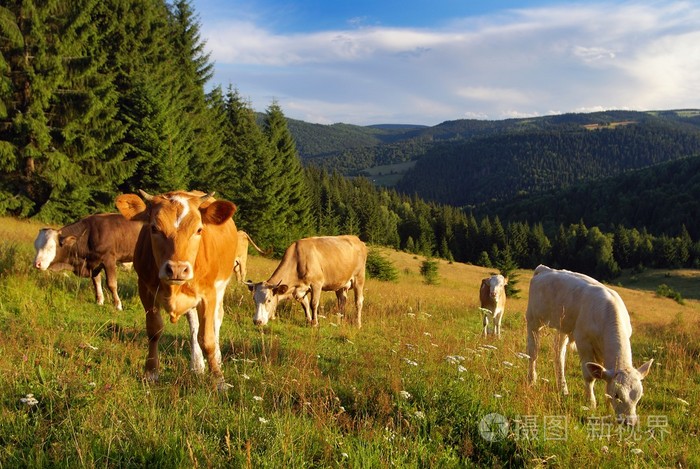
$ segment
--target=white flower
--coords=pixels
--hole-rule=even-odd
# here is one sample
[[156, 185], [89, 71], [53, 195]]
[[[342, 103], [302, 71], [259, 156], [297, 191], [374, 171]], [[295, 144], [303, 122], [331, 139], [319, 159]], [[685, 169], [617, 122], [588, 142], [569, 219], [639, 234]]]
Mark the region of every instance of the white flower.
[[496, 346], [488, 344], [484, 344], [486, 345], [482, 345], [482, 347], [487, 348], [493, 350], [497, 350], [498, 348]]
[[430, 337], [431, 336], [433, 335], [429, 332], [424, 332], [423, 334], [426, 336]]
[[248, 375], [244, 373], [243, 375], [242, 373], [242, 378], [246, 380], [250, 380], [250, 379], [249, 375]]
[[643, 450], [642, 450], [638, 448], [634, 448], [630, 450], [632, 451], [631, 452], [636, 455], [639, 455], [643, 453]]
[[404, 390], [401, 390], [399, 394], [405, 399], [410, 399], [412, 397], [410, 393]]
[[25, 397], [20, 399], [20, 402], [27, 405], [31, 407], [36, 405], [38, 404], [38, 400], [34, 397], [34, 395], [30, 393], [25, 396]]
[[93, 382], [88, 383], [88, 386], [92, 387], [96, 387], [96, 382], [93, 381]]
[[508, 361], [504, 361], [501, 363], [507, 367], [512, 367], [513, 365], [514, 364]]
[[261, 416], [258, 419], [260, 423], [265, 424], [269, 422], [269, 420]]
[[415, 411], [414, 416], [418, 419], [425, 419], [425, 414], [421, 411]]
[[515, 352], [516, 357], [523, 359], [530, 359], [531, 357], [527, 354], [521, 352], [517, 352], [516, 354]]
[[458, 372], [462, 373], [467, 371], [467, 370], [464, 366], [460, 364], [459, 366], [458, 364]]
[[409, 365], [414, 366], [418, 366], [418, 363], [415, 361], [411, 360], [407, 358], [404, 358], [404, 361]]
[[347, 453], [343, 452], [342, 454], [341, 452], [341, 456], [345, 459], [350, 457], [349, 456]]
[[581, 410], [585, 411], [589, 411], [590, 409], [589, 407], [585, 406], [582, 405], [581, 408]]
[[256, 401], [263, 401], [263, 398], [260, 396], [253, 396], [253, 399]]
[[500, 394], [495, 393], [494, 396], [494, 397], [498, 399], [502, 398], [502, 395]]
[[445, 358], [448, 363], [453, 364], [458, 364], [466, 359], [465, 358], [465, 357], [457, 355], [450, 355]]

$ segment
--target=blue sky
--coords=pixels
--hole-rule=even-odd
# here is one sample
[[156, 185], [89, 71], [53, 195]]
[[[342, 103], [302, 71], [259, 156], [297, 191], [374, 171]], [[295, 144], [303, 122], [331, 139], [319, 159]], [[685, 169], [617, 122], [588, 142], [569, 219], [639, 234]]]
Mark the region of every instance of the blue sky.
[[399, 123], [434, 125], [444, 121], [464, 118], [499, 119], [614, 109], [649, 110], [657, 109], [700, 108], [700, 1], [637, 1], [569, 2], [554, 0], [513, 1], [505, 0], [373, 0], [340, 1], [334, 0], [192, 0], [192, 7], [199, 16], [202, 34], [216, 67], [211, 85], [233, 86], [261, 112], [275, 99], [288, 117], [323, 124], [341, 122], [361, 125]]

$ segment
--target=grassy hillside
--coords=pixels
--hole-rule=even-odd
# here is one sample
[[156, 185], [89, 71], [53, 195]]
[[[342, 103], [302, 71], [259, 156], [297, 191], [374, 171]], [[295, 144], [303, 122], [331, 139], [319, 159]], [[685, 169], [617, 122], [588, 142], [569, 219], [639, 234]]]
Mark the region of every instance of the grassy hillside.
[[[227, 393], [217, 393], [209, 377], [190, 374], [186, 321], [168, 324], [160, 344], [162, 373], [157, 385], [141, 381], [147, 341], [134, 272], [119, 272], [124, 312], [95, 305], [89, 281], [69, 275], [33, 272], [31, 243], [40, 225], [2, 218], [0, 228], [0, 467], [70, 466], [252, 467], [450, 467], [479, 466], [574, 467], [589, 459], [601, 467], [700, 466], [697, 413], [700, 394], [697, 335], [700, 330], [700, 301], [691, 297], [682, 305], [646, 290], [657, 281], [644, 275], [628, 288], [616, 287], [627, 304], [635, 330], [632, 340], [635, 365], [656, 358], [638, 409], [642, 421], [635, 434], [613, 426], [607, 435], [594, 424], [611, 413], [604, 405], [593, 411], [585, 407], [577, 356], [569, 354], [567, 374], [571, 396], [563, 397], [555, 391], [549, 334], [545, 335], [539, 368], [542, 381], [533, 389], [525, 383], [527, 361], [516, 355], [525, 350], [525, 311], [529, 272], [520, 272], [521, 299], [508, 299], [501, 340], [483, 338], [477, 309], [479, 280], [490, 272], [480, 267], [439, 261], [439, 285], [425, 285], [418, 271], [423, 258], [383, 249], [401, 274], [396, 284], [368, 280], [362, 330], [358, 330], [333, 310], [334, 296], [326, 292], [320, 328], [307, 328], [300, 307], [288, 304], [270, 326], [260, 330], [252, 325], [252, 302], [246, 288], [236, 285], [229, 288], [221, 337], [224, 375], [232, 387]], [[506, 439], [490, 443], [481, 436], [478, 425], [482, 418], [493, 411], [505, 416], [511, 424]], [[268, 277], [277, 262], [253, 256], [249, 263], [249, 277], [255, 281]], [[681, 290], [681, 282], [697, 281], [699, 272], [688, 271], [663, 277], [664, 282]], [[566, 434], [554, 434], [545, 422], [559, 421]], [[605, 402], [600, 382], [595, 388], [599, 402]], [[529, 422], [530, 433], [524, 433], [522, 423]], [[36, 401], [23, 401], [31, 393]]]

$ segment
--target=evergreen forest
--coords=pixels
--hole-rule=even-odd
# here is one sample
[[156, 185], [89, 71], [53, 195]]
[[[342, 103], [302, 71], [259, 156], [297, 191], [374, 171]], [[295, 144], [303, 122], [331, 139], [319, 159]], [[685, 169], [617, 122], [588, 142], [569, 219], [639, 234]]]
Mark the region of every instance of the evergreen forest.
[[[260, 244], [280, 253], [294, 240], [308, 235], [358, 234], [364, 241], [427, 256], [478, 264], [506, 271], [516, 267], [533, 268], [540, 263], [585, 272], [602, 279], [613, 279], [622, 269], [700, 267], [700, 231], [697, 213], [697, 181], [675, 181], [672, 164], [687, 164], [680, 171], [695, 171], [700, 145], [698, 113], [607, 113], [502, 121], [450, 121], [434, 127], [391, 125], [360, 127], [343, 124], [323, 126], [287, 119], [279, 103], [272, 101], [263, 113], [257, 113], [234, 85], [210, 84], [214, 66], [204, 46], [196, 13], [188, 1], [138, 0], [7, 0], [0, 7], [0, 215], [32, 218], [59, 225], [95, 212], [114, 211], [114, 196], [142, 189], [153, 194], [178, 189], [211, 191], [239, 206], [234, 221]], [[604, 176], [621, 175], [629, 179], [603, 182], [618, 195], [627, 187], [627, 202], [638, 206], [647, 219], [601, 202], [586, 206], [574, 191], [563, 197], [557, 192]], [[378, 187], [361, 174], [364, 168], [407, 161], [417, 161], [396, 188]], [[670, 169], [645, 174], [636, 170], [654, 165]], [[571, 200], [556, 212], [552, 199]], [[657, 217], [644, 207], [660, 203]], [[602, 194], [605, 189], [592, 186], [581, 190]]]

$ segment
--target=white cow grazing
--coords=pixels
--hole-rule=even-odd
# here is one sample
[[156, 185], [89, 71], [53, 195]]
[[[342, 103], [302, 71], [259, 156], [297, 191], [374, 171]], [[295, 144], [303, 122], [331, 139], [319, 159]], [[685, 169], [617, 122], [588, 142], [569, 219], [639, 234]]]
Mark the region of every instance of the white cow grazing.
[[480, 288], [480, 297], [484, 336], [488, 335], [488, 320], [489, 316], [493, 318], [493, 333], [500, 338], [502, 316], [503, 316], [506, 299], [505, 288], [507, 281], [503, 276], [499, 274], [483, 279]]
[[628, 312], [619, 294], [589, 276], [564, 270], [556, 270], [540, 264], [535, 270], [530, 285], [529, 298], [526, 316], [528, 334], [527, 349], [530, 359], [528, 378], [531, 384], [536, 381], [536, 366], [539, 330], [546, 325], [556, 329], [560, 332], [555, 335], [555, 371], [558, 385], [564, 395], [568, 394], [564, 371], [566, 348], [569, 341], [575, 341], [581, 362], [587, 397], [592, 407], [597, 406], [593, 390], [594, 379], [606, 380], [606, 394], [609, 398], [619, 422], [624, 421], [628, 426], [637, 424], [636, 406], [643, 393], [642, 381], [649, 372], [653, 358], [637, 369], [633, 367], [630, 340], [632, 330]]

